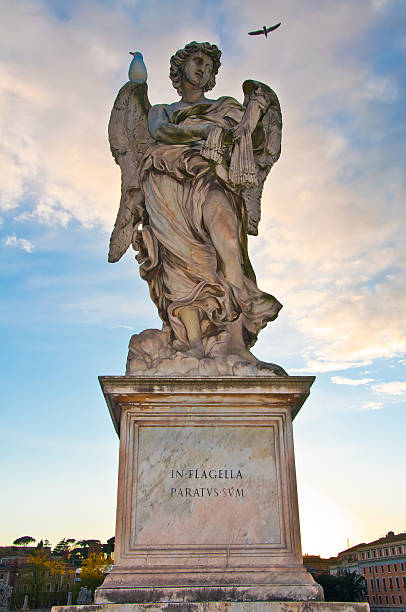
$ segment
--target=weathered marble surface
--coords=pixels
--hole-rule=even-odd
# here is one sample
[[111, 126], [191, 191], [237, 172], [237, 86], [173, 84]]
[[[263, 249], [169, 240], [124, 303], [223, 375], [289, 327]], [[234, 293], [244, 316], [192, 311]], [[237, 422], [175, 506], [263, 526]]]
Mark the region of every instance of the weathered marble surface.
[[166, 427], [143, 426], [139, 428], [138, 441], [138, 462], [137, 487], [132, 545], [217, 545], [280, 544], [281, 540], [279, 492], [278, 487], [275, 430], [274, 426], [187, 426], [182, 425]]
[[114, 377], [101, 377], [101, 384], [116, 427], [120, 434], [120, 451], [115, 556], [113, 569], [95, 595], [95, 603], [233, 600], [239, 601], [296, 600], [322, 600], [322, 590], [302, 565], [292, 431], [292, 420], [309, 393], [312, 377], [173, 379]]
[[162, 603], [132, 604], [103, 604], [87, 606], [54, 606], [51, 612], [369, 612], [369, 603], [342, 602], [253, 602], [239, 602], [223, 601], [219, 602], [211, 601], [212, 602], [176, 603], [170, 603], [166, 602]]
[[[263, 185], [271, 168], [280, 156], [282, 124], [280, 104], [274, 91], [267, 85], [251, 79], [243, 83], [244, 100], [242, 104], [232, 97], [224, 96], [216, 100], [206, 97], [205, 93], [213, 88], [220, 65], [221, 51], [213, 44], [192, 41], [170, 58], [170, 78], [181, 99], [175, 103], [150, 106], [145, 72], [141, 82], [127, 82], [120, 90], [113, 107], [109, 124], [109, 138], [112, 154], [122, 173], [122, 184], [120, 206], [110, 241], [109, 262], [117, 262], [131, 245], [135, 249], [141, 277], [148, 283], [151, 297], [163, 322], [163, 333], [168, 335], [165, 344], [175, 353], [187, 353], [186, 357], [175, 354], [177, 375], [249, 375], [247, 368], [258, 361], [250, 351], [262, 329], [277, 317], [282, 305], [274, 296], [259, 289], [248, 253], [247, 234], [258, 234]], [[150, 375], [171, 374], [170, 364], [159, 364], [160, 355], [156, 344], [151, 342], [144, 354], [154, 362]], [[147, 366], [130, 349], [127, 373], [131, 375], [146, 373]], [[225, 372], [213, 351], [222, 356], [236, 356]], [[206, 363], [190, 363], [189, 357]], [[134, 337], [131, 342], [140, 354]], [[237, 364], [244, 362], [244, 372]]]

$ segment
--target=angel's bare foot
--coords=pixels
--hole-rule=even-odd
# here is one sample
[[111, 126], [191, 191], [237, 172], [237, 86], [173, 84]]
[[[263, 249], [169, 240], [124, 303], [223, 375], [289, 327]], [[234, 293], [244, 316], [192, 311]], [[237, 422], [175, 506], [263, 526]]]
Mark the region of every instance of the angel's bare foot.
[[248, 361], [250, 363], [256, 364], [260, 361], [244, 346], [230, 345], [229, 347], [229, 351], [231, 354], [240, 356], [244, 361]]
[[274, 375], [279, 376], [288, 376], [288, 373], [280, 366], [276, 364], [259, 360], [258, 361], [257, 365], [259, 369], [263, 369], [272, 371]]
[[204, 348], [202, 343], [200, 339], [198, 339], [193, 342], [194, 343], [190, 343], [190, 348], [187, 352], [187, 354], [194, 357], [198, 359], [203, 359], [205, 356]]

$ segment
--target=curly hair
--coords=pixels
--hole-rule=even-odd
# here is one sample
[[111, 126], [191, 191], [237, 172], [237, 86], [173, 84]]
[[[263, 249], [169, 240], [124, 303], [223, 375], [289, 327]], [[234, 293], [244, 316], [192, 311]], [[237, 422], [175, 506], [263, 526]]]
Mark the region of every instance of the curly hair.
[[221, 62], [220, 63], [221, 52], [215, 44], [211, 44], [207, 42], [199, 43], [192, 41], [186, 45], [183, 49], [178, 50], [170, 59], [170, 71], [169, 75], [173, 85], [179, 95], [182, 95], [182, 85], [183, 67], [187, 59], [193, 54], [200, 51], [210, 57], [213, 63], [213, 68], [211, 76], [208, 82], [204, 88], [204, 91], [208, 91], [214, 88], [216, 80], [215, 77], [217, 75]]

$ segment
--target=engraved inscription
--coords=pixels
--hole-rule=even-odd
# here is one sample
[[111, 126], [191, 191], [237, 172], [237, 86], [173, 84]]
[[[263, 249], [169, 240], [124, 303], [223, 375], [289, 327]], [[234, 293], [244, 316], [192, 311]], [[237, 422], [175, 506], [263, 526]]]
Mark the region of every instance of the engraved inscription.
[[[205, 498], [229, 497], [244, 498], [244, 489], [241, 487], [198, 487], [194, 486], [176, 487], [170, 487], [170, 497], [182, 497]], [[241, 469], [223, 468], [214, 468], [200, 469], [192, 468], [186, 469], [183, 468], [179, 469], [171, 469], [171, 479], [209, 479], [213, 480], [222, 479], [243, 479]]]

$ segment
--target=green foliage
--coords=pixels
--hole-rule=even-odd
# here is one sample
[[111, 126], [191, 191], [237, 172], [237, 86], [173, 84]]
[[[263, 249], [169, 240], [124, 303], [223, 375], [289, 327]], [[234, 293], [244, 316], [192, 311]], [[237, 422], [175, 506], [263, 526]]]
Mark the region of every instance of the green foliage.
[[25, 546], [25, 547], [29, 544], [35, 542], [35, 538], [34, 538], [30, 536], [23, 536], [14, 540], [13, 544], [17, 546]]
[[65, 538], [59, 542], [55, 547], [52, 554], [56, 555], [61, 556], [66, 559], [68, 558], [71, 552], [71, 545], [75, 543], [75, 539], [70, 538], [65, 540]]
[[90, 553], [87, 559], [83, 561], [80, 576], [80, 586], [85, 586], [89, 588], [94, 592], [95, 589], [102, 584], [106, 575], [108, 566], [111, 564], [111, 559], [103, 553]]
[[[83, 561], [89, 557], [90, 552], [101, 552], [102, 550], [108, 554], [112, 552], [108, 550], [104, 550], [105, 545], [102, 546], [100, 540], [94, 539], [85, 539], [76, 541], [76, 545], [74, 549], [70, 553], [68, 559], [77, 566], [80, 566], [83, 562]], [[100, 550], [96, 550], [98, 546]]]
[[[73, 571], [67, 566], [65, 562], [56, 559], [52, 559], [48, 550], [44, 550], [44, 548], [37, 548], [30, 556], [28, 565], [24, 566], [23, 575], [21, 582], [22, 591], [29, 596], [30, 607], [40, 607], [43, 602], [46, 595], [46, 586], [49, 580], [50, 576], [69, 576]], [[55, 585], [59, 583], [54, 581]]]
[[109, 556], [111, 556], [114, 551], [115, 542], [115, 538], [114, 536], [108, 539], [106, 544], [103, 544], [102, 548], [103, 552], [107, 554]]
[[367, 587], [365, 580], [362, 576], [354, 572], [345, 571], [337, 573], [339, 575], [323, 574], [315, 577], [315, 580], [323, 587], [324, 593], [325, 601], [358, 602], [366, 601]]

